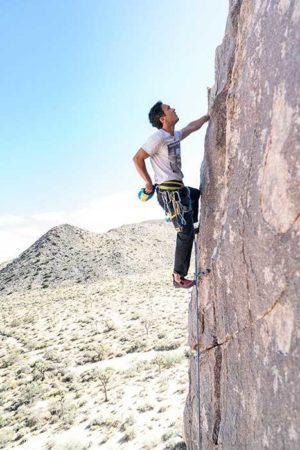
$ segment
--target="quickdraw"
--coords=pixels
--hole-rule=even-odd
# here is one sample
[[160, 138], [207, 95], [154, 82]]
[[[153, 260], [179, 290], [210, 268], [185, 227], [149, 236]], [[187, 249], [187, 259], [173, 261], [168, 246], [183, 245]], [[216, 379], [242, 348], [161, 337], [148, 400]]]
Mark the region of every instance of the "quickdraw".
[[167, 216], [169, 220], [173, 222], [174, 225], [177, 232], [181, 232], [186, 224], [186, 221], [184, 217], [185, 209], [182, 204], [180, 194], [178, 190], [167, 190], [165, 191], [160, 191], [164, 206], [165, 211]]

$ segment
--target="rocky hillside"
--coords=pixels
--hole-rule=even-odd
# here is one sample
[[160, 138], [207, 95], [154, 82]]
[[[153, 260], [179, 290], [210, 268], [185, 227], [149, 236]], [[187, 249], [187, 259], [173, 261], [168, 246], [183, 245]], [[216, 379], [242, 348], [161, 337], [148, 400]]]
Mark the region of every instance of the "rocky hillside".
[[17, 291], [71, 285], [75, 283], [87, 283], [107, 278], [130, 274], [142, 274], [146, 271], [158, 271], [172, 266], [174, 247], [174, 229], [162, 221], [154, 221], [137, 224], [126, 225], [102, 234], [92, 233], [67, 224], [58, 226], [50, 230], [19, 256], [0, 270], [0, 291], [2, 295]]
[[[212, 267], [211, 273], [200, 281], [198, 298], [195, 290], [190, 306], [189, 342], [193, 349], [200, 347], [200, 389], [198, 385], [197, 357], [190, 361], [190, 388], [185, 411], [185, 435], [189, 449], [258, 450], [266, 449], [295, 450], [300, 446], [299, 382], [298, 378], [299, 358], [299, 330], [296, 325], [299, 318], [299, 217], [300, 208], [298, 159], [300, 146], [300, 1], [231, 0], [224, 41], [216, 53], [216, 80], [209, 99], [211, 118], [206, 137], [205, 154], [202, 170], [202, 197], [199, 245], [201, 249], [200, 268]], [[200, 306], [200, 320], [197, 324], [196, 301]]]
[[3, 268], [4, 270], [4, 267], [8, 265], [11, 261], [7, 261], [0, 263], [0, 272]]
[[0, 294], [0, 448], [26, 450], [68, 450], [72, 449], [139, 450], [186, 449], [182, 435], [182, 415], [187, 390], [189, 353], [186, 344], [187, 309], [188, 291], [180, 289], [175, 290], [171, 282], [171, 275], [175, 233], [173, 227], [162, 222], [149, 222], [119, 228], [104, 234], [91, 233], [68, 225], [56, 227], [47, 233], [1, 272], [1, 282], [4, 289]]

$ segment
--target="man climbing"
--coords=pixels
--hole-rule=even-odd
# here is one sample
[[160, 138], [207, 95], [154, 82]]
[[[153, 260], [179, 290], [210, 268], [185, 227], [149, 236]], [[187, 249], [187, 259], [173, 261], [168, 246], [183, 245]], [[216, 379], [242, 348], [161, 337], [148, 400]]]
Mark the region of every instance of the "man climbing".
[[[190, 123], [179, 131], [175, 131], [175, 125], [179, 119], [174, 108], [159, 101], [150, 109], [149, 118], [151, 124], [159, 130], [151, 135], [141, 148], [137, 152], [133, 158], [134, 163], [138, 172], [145, 182], [145, 192], [150, 193], [156, 188], [158, 202], [172, 222], [177, 232], [174, 268], [173, 275], [173, 285], [178, 288], [190, 288], [195, 281], [185, 278], [188, 272], [195, 233], [194, 224], [198, 219], [198, 208], [200, 193], [198, 189], [185, 186], [183, 182], [183, 174], [181, 170], [181, 158], [180, 141], [184, 139], [189, 135], [202, 127], [210, 118], [208, 114]], [[155, 184], [154, 186], [146, 167], [145, 161], [149, 156], [153, 168]]]

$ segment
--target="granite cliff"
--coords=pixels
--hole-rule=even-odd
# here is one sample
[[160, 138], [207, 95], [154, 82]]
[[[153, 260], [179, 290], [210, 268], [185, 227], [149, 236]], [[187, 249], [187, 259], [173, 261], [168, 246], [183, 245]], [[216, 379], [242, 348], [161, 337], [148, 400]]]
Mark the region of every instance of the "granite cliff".
[[[216, 75], [215, 84], [208, 95], [211, 118], [206, 137], [204, 159], [201, 170], [202, 190], [198, 269], [211, 268], [211, 272], [199, 280], [198, 291], [194, 289], [189, 310], [189, 344], [196, 352], [190, 363], [190, 384], [185, 411], [185, 435], [188, 449], [222, 449], [227, 450], [296, 449], [300, 448], [299, 397], [298, 369], [299, 365], [299, 270], [299, 169], [300, 123], [300, 0], [231, 0], [224, 39], [216, 52]], [[200, 348], [200, 387], [197, 380], [197, 352]], [[197, 301], [201, 312], [197, 321]], [[199, 399], [200, 403], [200, 428], [199, 423]]]

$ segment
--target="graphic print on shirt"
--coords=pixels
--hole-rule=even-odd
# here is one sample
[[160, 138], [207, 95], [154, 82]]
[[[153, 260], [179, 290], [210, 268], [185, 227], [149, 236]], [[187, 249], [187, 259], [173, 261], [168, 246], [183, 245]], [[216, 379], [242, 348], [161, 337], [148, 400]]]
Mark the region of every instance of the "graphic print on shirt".
[[171, 143], [167, 145], [168, 149], [168, 156], [170, 164], [171, 170], [172, 168], [173, 173], [179, 174], [183, 176], [182, 172], [181, 171], [181, 164], [180, 145], [180, 141], [178, 140], [176, 141]]

